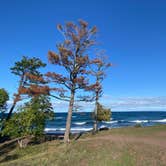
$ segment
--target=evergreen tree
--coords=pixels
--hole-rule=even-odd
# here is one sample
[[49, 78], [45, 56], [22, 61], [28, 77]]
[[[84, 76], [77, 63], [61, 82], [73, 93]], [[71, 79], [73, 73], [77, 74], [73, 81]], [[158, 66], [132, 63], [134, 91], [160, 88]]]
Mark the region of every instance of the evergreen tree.
[[45, 62], [44, 64], [39, 58], [32, 57], [34, 58], [30, 58], [23, 56], [21, 60], [16, 62], [15, 63], [14, 67], [11, 68], [11, 72], [17, 76], [19, 77], [19, 83], [17, 91], [14, 95], [14, 98], [13, 103], [10, 109], [6, 120], [8, 120], [11, 116], [14, 109], [18, 101], [19, 101], [25, 98], [25, 95], [31, 95], [31, 96], [40, 94], [44, 93], [48, 93], [48, 91], [49, 91], [47, 86], [43, 86], [43, 85], [45, 82], [42, 76], [43, 76], [39, 71], [40, 68], [46, 66]]
[[[113, 64], [109, 63], [107, 56], [104, 56], [104, 52], [102, 51], [103, 52], [98, 52], [96, 58], [91, 61], [90, 69], [90, 73], [95, 77], [95, 81], [94, 94], [95, 105], [94, 116], [94, 125], [93, 129], [95, 133], [96, 132], [98, 128], [97, 125], [98, 117], [98, 113], [100, 113], [100, 119], [99, 117], [100, 121], [102, 116], [101, 115], [103, 110], [103, 114], [108, 115], [109, 118], [109, 112], [108, 110], [108, 114], [105, 114], [106, 111], [107, 113], [106, 109], [103, 109], [102, 105], [99, 104], [99, 100], [101, 96], [102, 98], [103, 92], [102, 83], [106, 75], [106, 70]], [[103, 120], [107, 119], [105, 117], [105, 116], [103, 116]]]
[[[65, 132], [64, 141], [66, 144], [69, 140], [70, 129], [71, 123], [71, 119], [74, 105], [74, 101], [77, 99], [76, 92], [79, 90], [84, 90], [88, 91], [91, 90], [90, 85], [88, 79], [88, 75], [87, 68], [89, 64], [89, 58], [88, 51], [90, 47], [94, 45], [95, 41], [95, 37], [94, 36], [96, 32], [96, 27], [89, 28], [88, 23], [82, 20], [79, 20], [77, 25], [72, 22], [68, 22], [64, 25], [66, 26], [58, 25], [57, 27], [59, 31], [60, 31], [64, 38], [63, 42], [59, 44], [57, 44], [57, 53], [50, 51], [48, 53], [48, 58], [51, 64], [57, 65], [61, 67], [66, 71], [61, 73], [51, 72], [47, 73], [47, 76], [51, 82], [53, 82], [62, 87], [61, 91], [59, 91], [59, 95], [54, 97], [58, 99], [68, 101], [69, 103], [68, 114], [66, 124], [66, 128]], [[87, 96], [79, 96], [79, 100], [81, 100], [85, 101], [89, 100]], [[65, 94], [69, 94], [68, 96]]]

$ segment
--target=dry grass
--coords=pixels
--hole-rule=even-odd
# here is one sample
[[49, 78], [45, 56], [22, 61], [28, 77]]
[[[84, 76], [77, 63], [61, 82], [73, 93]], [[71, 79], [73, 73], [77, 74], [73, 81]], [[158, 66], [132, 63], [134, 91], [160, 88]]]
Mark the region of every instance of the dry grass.
[[166, 160], [166, 125], [161, 125], [163, 126], [158, 126], [142, 128], [133, 128], [133, 127], [117, 129], [113, 129], [109, 131], [104, 131], [94, 135], [89, 134], [85, 135], [76, 141], [72, 141], [69, 145], [65, 145], [59, 141], [54, 141], [48, 142], [38, 145], [28, 147], [24, 149], [20, 149], [13, 146], [11, 147], [5, 147], [8, 149], [4, 153], [0, 153], [0, 165], [22, 166], [27, 165], [31, 166], [35, 165], [40, 166], [79, 166], [116, 166], [165, 166]]

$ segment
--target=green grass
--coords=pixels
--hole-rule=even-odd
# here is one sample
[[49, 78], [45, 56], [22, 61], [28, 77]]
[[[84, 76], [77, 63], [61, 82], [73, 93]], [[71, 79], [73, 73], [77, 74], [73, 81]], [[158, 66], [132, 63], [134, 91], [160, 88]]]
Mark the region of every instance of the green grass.
[[31, 145], [24, 149], [20, 149], [14, 146], [8, 146], [2, 150], [0, 148], [0, 165], [7, 166], [36, 166], [82, 166], [122, 166], [160, 166], [165, 165], [166, 161], [166, 153], [165, 149], [166, 145], [165, 139], [166, 133], [166, 125], [162, 125], [160, 126], [149, 127], [143, 128], [136, 128], [132, 127], [117, 129], [112, 129], [108, 131], [102, 131], [95, 135], [87, 134], [82, 136], [79, 140], [70, 142], [72, 143], [66, 145], [59, 141], [52, 141], [44, 143], [37, 145]]

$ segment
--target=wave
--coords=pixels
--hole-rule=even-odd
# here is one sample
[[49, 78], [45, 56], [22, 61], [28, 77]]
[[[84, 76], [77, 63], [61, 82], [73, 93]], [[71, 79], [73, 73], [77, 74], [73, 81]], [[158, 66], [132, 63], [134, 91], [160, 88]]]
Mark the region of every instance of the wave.
[[44, 131], [47, 132], [53, 131], [57, 131], [57, 128], [45, 128]]
[[115, 120], [113, 121], [102, 121], [103, 123], [110, 124], [117, 123], [119, 121]]
[[63, 117], [56, 117], [56, 119], [63, 119]]
[[[73, 127], [72, 129], [71, 127], [71, 132], [78, 131], [89, 131], [93, 129], [92, 127], [86, 128]], [[45, 128], [44, 131], [47, 132], [53, 132], [60, 131], [64, 131], [67, 129], [65, 128]]]
[[72, 116], [72, 118], [76, 118], [78, 116]]
[[91, 127], [87, 128], [71, 128], [71, 131], [89, 131], [93, 129], [94, 128]]
[[76, 122], [72, 124], [79, 125], [83, 125], [87, 123], [85, 122]]
[[102, 125], [98, 128], [104, 128], [108, 126]]
[[166, 119], [161, 119], [159, 120], [151, 120], [151, 122], [155, 122], [164, 123], [166, 122]]
[[128, 122], [139, 123], [147, 123], [149, 121], [147, 120], [132, 120], [134, 121], [130, 121]]

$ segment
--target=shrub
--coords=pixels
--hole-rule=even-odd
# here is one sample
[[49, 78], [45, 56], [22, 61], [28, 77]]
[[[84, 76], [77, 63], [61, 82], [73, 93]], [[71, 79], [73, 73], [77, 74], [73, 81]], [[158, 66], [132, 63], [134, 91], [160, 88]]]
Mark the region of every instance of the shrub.
[[104, 108], [102, 105], [98, 103], [97, 106], [97, 120], [100, 121], [110, 121], [111, 115], [111, 109]]
[[1, 90], [0, 88], [0, 131], [2, 127], [5, 119], [5, 113], [7, 109], [7, 101], [9, 100], [9, 96], [6, 90], [2, 88]]
[[45, 124], [46, 119], [51, 118], [49, 117], [53, 116], [49, 102], [48, 98], [47, 98], [44, 96], [40, 96], [40, 97], [33, 99], [23, 107], [20, 107], [19, 111], [13, 114], [11, 118], [7, 121], [5, 123], [5, 127], [3, 131], [2, 130], [3, 135], [7, 135], [11, 137], [12, 138], [18, 138], [19, 136], [18, 142], [20, 146], [20, 147], [24, 147], [29, 143], [29, 139], [30, 139], [33, 137], [37, 138], [38, 137], [42, 135], [44, 130]]
[[143, 126], [139, 123], [138, 123], [133, 126], [137, 128], [139, 128]]

